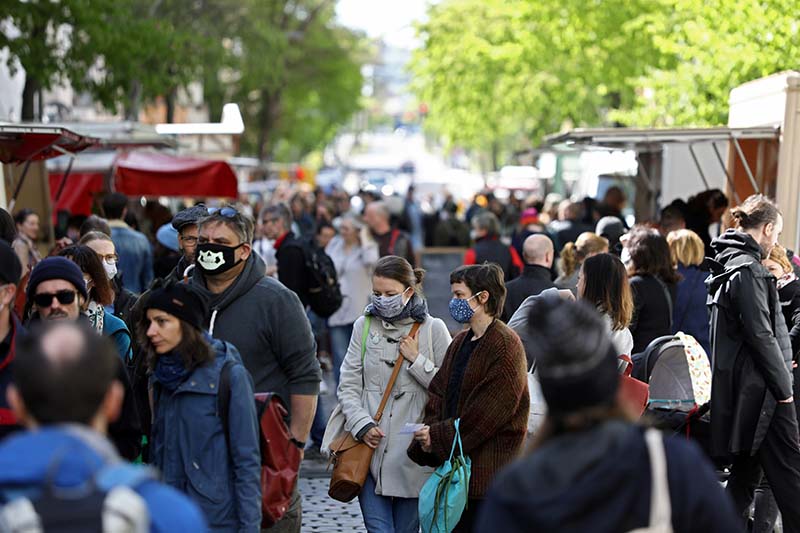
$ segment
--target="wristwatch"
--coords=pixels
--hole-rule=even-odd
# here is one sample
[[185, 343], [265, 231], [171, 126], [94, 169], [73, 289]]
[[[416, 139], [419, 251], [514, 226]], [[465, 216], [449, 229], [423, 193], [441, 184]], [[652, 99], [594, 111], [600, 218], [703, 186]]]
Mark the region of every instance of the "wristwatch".
[[300, 441], [293, 437], [292, 437], [288, 440], [298, 448], [301, 450], [304, 450], [306, 443]]

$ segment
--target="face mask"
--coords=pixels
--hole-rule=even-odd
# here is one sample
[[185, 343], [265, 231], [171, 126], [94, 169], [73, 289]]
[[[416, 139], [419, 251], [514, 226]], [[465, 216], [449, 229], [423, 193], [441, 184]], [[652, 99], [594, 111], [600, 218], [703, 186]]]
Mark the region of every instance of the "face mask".
[[107, 276], [110, 281], [116, 276], [117, 272], [117, 268], [116, 263], [110, 263], [103, 260], [103, 266]]
[[459, 323], [468, 323], [474, 315], [475, 312], [469, 304], [470, 300], [478, 296], [480, 293], [466, 299], [456, 298], [452, 298], [449, 304], [449, 310], [453, 319]]
[[477, 230], [473, 229], [471, 230], [470, 231], [470, 239], [473, 241], [477, 240], [478, 236], [478, 234]]
[[239, 264], [241, 260], [237, 261], [235, 257], [235, 250], [242, 246], [243, 243], [234, 247], [209, 243], [198, 244], [196, 265], [203, 273], [214, 275], [224, 273]]
[[402, 311], [407, 303], [403, 298], [408, 289], [407, 288], [404, 292], [394, 296], [372, 296], [372, 304], [375, 312], [380, 318], [387, 319], [391, 319], [397, 317]]

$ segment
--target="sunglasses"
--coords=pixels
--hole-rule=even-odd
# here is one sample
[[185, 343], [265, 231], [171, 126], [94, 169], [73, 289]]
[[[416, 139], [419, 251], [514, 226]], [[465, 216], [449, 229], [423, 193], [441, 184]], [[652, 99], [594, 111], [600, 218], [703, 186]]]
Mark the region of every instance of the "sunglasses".
[[208, 210], [209, 214], [213, 214], [218, 212], [222, 216], [229, 218], [235, 218], [239, 213], [235, 208], [228, 206], [221, 208], [209, 208]]
[[53, 293], [42, 293], [34, 295], [33, 299], [37, 307], [43, 308], [50, 307], [52, 304], [53, 298], [56, 298], [61, 305], [66, 305], [74, 303], [77, 292], [75, 291], [64, 290]]

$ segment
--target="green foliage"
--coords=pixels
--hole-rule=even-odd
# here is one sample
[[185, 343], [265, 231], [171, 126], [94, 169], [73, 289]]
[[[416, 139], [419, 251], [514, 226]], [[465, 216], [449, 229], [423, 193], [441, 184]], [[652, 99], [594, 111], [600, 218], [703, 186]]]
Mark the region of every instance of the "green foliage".
[[424, 43], [412, 60], [416, 94], [431, 108], [425, 125], [453, 144], [489, 153], [495, 144], [506, 153], [538, 144], [542, 136], [568, 126], [610, 126], [617, 122], [629, 125], [717, 124], [726, 122], [728, 91], [745, 81], [788, 68], [798, 68], [800, 3], [795, 0], [443, 0], [430, 8], [428, 21], [418, 28]]
[[361, 37], [335, 23], [333, 0], [5, 0], [3, 14], [7, 25], [0, 26], [0, 46], [10, 49], [9, 67], [24, 66], [28, 78], [44, 89], [68, 79], [76, 89], [89, 91], [97, 101], [110, 110], [125, 109], [126, 115], [135, 118], [139, 105], [169, 95], [195, 81], [202, 82], [211, 117], [218, 117], [224, 102], [239, 102], [245, 117], [244, 151], [270, 159], [277, 148], [281, 157], [295, 160], [325, 145], [359, 107], [362, 80], [360, 70], [363, 57]]

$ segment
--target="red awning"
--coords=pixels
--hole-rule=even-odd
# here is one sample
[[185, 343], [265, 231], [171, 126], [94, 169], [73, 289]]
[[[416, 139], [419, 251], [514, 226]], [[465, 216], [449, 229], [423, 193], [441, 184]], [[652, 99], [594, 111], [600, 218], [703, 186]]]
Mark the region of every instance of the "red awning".
[[[74, 215], [91, 215], [94, 197], [102, 192], [104, 188], [104, 172], [71, 172], [68, 177], [68, 181], [62, 192], [61, 196], [54, 205], [54, 212], [65, 209]], [[51, 201], [55, 202], [55, 198], [63, 177], [63, 173], [49, 173]]]
[[118, 158], [116, 164], [115, 187], [117, 191], [133, 196], [162, 196], [185, 197], [219, 197], [236, 198], [238, 194], [236, 177], [227, 162], [175, 156], [146, 151], [137, 151], [121, 154]]
[[98, 143], [98, 139], [91, 137], [82, 136], [64, 128], [33, 125], [0, 125], [0, 163], [21, 163], [31, 160], [42, 160], [62, 155], [64, 152], [57, 149], [73, 153], [78, 152]]

